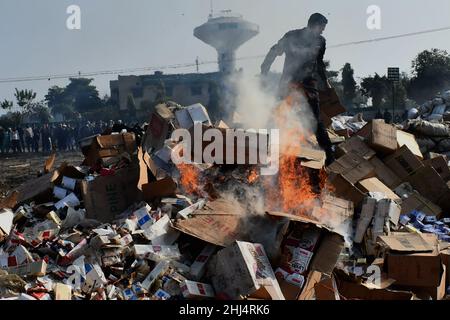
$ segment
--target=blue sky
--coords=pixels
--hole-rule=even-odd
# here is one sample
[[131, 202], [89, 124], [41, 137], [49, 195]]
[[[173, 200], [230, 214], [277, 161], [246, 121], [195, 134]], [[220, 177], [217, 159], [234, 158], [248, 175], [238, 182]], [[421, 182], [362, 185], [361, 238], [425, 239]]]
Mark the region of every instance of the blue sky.
[[[200, 61], [209, 61], [217, 59], [215, 50], [193, 37], [193, 29], [206, 21], [210, 10], [210, 0], [16, 0], [0, 0], [0, 79], [8, 78], [96, 71], [116, 69], [172, 65], [182, 63], [193, 63], [198, 55]], [[450, 0], [425, 0], [315, 0], [214, 0], [214, 11], [229, 9], [242, 14], [246, 19], [260, 25], [260, 34], [239, 49], [237, 56], [242, 57], [264, 54], [287, 31], [304, 26], [311, 13], [320, 12], [328, 16], [330, 22], [324, 35], [329, 45], [450, 26]], [[450, 51], [449, 30], [425, 35], [362, 45], [330, 49], [326, 52], [326, 59], [330, 60], [333, 69], [340, 69], [345, 62], [351, 62], [358, 78], [375, 72], [384, 73], [388, 66], [398, 66], [404, 71], [410, 72], [411, 61], [420, 51], [434, 47]], [[69, 80], [57, 80], [15, 83], [0, 83], [0, 100], [13, 98], [14, 88], [35, 90], [41, 99], [51, 85], [65, 85]], [[81, 31], [71, 31], [66, 28], [66, 8], [72, 4], [80, 5], [82, 15]], [[381, 8], [382, 30], [369, 30], [366, 26], [367, 15], [366, 10], [369, 5], [377, 5]], [[95, 76], [95, 83], [102, 95], [109, 93], [109, 81], [117, 77], [116, 75]], [[238, 67], [244, 67], [247, 73], [256, 74], [263, 58], [238, 61]], [[200, 72], [217, 71], [217, 64], [200, 65]], [[195, 67], [165, 70], [166, 73], [195, 72]], [[283, 59], [279, 57], [272, 70], [281, 70]]]

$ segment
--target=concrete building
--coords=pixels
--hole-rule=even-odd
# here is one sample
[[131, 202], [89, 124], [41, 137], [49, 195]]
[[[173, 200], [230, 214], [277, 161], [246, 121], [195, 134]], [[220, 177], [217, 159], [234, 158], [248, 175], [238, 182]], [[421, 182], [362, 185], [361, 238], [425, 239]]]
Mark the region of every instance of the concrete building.
[[127, 110], [129, 96], [133, 97], [137, 110], [147, 109], [147, 105], [153, 105], [161, 91], [163, 86], [167, 98], [176, 102], [182, 105], [190, 105], [196, 103], [201, 103], [207, 107], [210, 103], [211, 91], [214, 85], [221, 82], [222, 77], [222, 73], [206, 73], [200, 74], [196, 73], [188, 74], [170, 74], [166, 75], [161, 72], [156, 72], [152, 75], [130, 76], [119, 76], [118, 79], [110, 82], [111, 96], [114, 101], [119, 104], [120, 110]]

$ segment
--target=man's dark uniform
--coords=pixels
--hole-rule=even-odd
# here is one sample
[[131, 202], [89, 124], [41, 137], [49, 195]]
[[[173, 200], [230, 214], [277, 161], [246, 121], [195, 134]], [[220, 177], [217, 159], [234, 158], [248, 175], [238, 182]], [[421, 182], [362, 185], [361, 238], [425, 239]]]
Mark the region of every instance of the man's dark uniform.
[[317, 128], [316, 135], [318, 143], [325, 151], [327, 155], [327, 164], [330, 164], [334, 159], [331, 142], [328, 135], [325, 127], [320, 119], [319, 93], [318, 89], [324, 90], [327, 82], [326, 73], [326, 68], [323, 60], [326, 48], [326, 41], [324, 37], [320, 36], [316, 36], [307, 28], [290, 31], [274, 46], [272, 47], [265, 60], [263, 65], [271, 65], [276, 57], [285, 54], [285, 60], [283, 72], [280, 82], [279, 94], [280, 98], [284, 98], [289, 94], [289, 90], [300, 87], [304, 90], [313, 113], [317, 121]]

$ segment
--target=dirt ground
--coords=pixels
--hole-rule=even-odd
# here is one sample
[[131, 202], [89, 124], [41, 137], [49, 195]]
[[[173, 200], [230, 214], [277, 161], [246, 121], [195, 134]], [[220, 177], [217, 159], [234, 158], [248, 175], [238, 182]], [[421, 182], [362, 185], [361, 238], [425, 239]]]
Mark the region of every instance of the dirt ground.
[[[17, 154], [0, 155], [0, 199], [4, 198], [9, 191], [15, 188], [31, 178], [36, 177], [38, 172], [43, 170], [45, 161], [49, 155], [41, 153], [23, 153]], [[69, 152], [57, 152], [54, 169], [60, 166], [64, 161], [74, 165], [80, 165], [83, 159], [81, 152], [77, 151]]]

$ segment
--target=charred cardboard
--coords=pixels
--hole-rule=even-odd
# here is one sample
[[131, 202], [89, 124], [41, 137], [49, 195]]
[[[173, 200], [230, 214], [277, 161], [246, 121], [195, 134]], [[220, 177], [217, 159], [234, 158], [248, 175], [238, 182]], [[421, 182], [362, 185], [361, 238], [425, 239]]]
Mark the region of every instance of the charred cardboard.
[[395, 172], [397, 176], [403, 180], [407, 179], [409, 176], [419, 169], [423, 167], [422, 163], [410, 150], [407, 146], [403, 146], [393, 154], [388, 157], [384, 159], [384, 163], [394, 172]]
[[348, 153], [355, 153], [366, 160], [370, 159], [377, 153], [369, 147], [359, 136], [355, 135], [353, 136], [337, 146], [336, 150], [336, 154], [339, 158]]
[[[254, 298], [266, 298], [267, 293], [272, 300], [285, 300], [263, 246], [261, 244], [237, 241], [231, 245], [219, 251], [212, 259], [208, 268], [212, 276], [212, 283], [217, 294], [224, 294], [232, 299], [237, 299], [242, 296], [253, 295]], [[263, 288], [263, 292], [257, 292]]]
[[136, 201], [140, 200], [142, 196], [141, 192], [138, 188], [139, 174], [139, 166], [133, 164], [132, 166], [120, 169], [116, 171], [115, 175], [111, 176], [100, 176], [92, 181], [83, 180], [81, 186], [83, 199], [86, 210], [86, 218], [93, 219], [104, 222], [112, 222], [116, 216], [121, 213]]
[[165, 141], [168, 137], [171, 130], [173, 126], [172, 123], [175, 119], [174, 113], [164, 104], [160, 104], [156, 106], [154, 111], [151, 116], [149, 124], [146, 132], [146, 136], [143, 144], [146, 150], [152, 149], [157, 150], [163, 147]]
[[363, 158], [357, 154], [349, 152], [332, 163], [328, 168], [332, 172], [344, 176], [349, 183], [355, 184], [362, 179], [375, 176], [375, 169], [373, 165], [368, 161]]
[[407, 180], [421, 195], [425, 197], [431, 201], [436, 203], [440, 205], [439, 201], [442, 197], [449, 189], [445, 182], [432, 166], [428, 165], [427, 166], [421, 167], [410, 176], [409, 176]]
[[403, 131], [401, 130], [397, 130], [397, 137], [398, 147], [400, 148], [406, 145], [407, 148], [416, 156], [420, 159], [423, 159], [423, 155], [420, 150], [419, 146], [416, 140], [414, 135]]
[[415, 286], [426, 287], [433, 287], [437, 288], [440, 284], [442, 279], [442, 261], [439, 253], [436, 236], [432, 234], [404, 233], [394, 233], [390, 236], [383, 236], [379, 238], [386, 246], [389, 250], [386, 257], [385, 264], [387, 268], [388, 277], [396, 280], [395, 285]]
[[443, 180], [447, 182], [450, 178], [450, 171], [447, 160], [444, 156], [441, 155], [425, 161], [424, 162], [425, 165], [431, 165], [441, 177]]
[[395, 201], [399, 201], [401, 200], [399, 196], [397, 195], [377, 178], [373, 177], [375, 178], [370, 178], [359, 181], [357, 185], [359, 189], [365, 192], [379, 192], [385, 195], [386, 197]]
[[123, 153], [133, 154], [136, 149], [136, 141], [134, 133], [124, 133], [122, 134], [117, 134], [101, 136], [97, 136], [93, 137], [90, 146], [86, 148], [82, 149], [83, 153], [85, 157], [85, 164], [88, 166], [93, 166], [97, 164], [100, 159], [119, 156]]
[[442, 213], [442, 209], [438, 206], [419, 194], [418, 192], [414, 191], [414, 193], [408, 196], [408, 198], [402, 200], [401, 208], [402, 208], [401, 214], [403, 215], [408, 214], [415, 210], [422, 212], [427, 215], [435, 216], [439, 217]]
[[393, 125], [387, 124], [382, 120], [372, 120], [356, 134], [366, 139], [369, 146], [375, 150], [387, 154], [392, 153], [396, 151], [398, 147], [397, 142], [397, 129]]
[[375, 170], [375, 174], [377, 178], [381, 181], [388, 187], [391, 189], [397, 188], [396, 187], [401, 184], [401, 179], [388, 167], [378, 158], [374, 157], [369, 160], [369, 162], [374, 166]]

